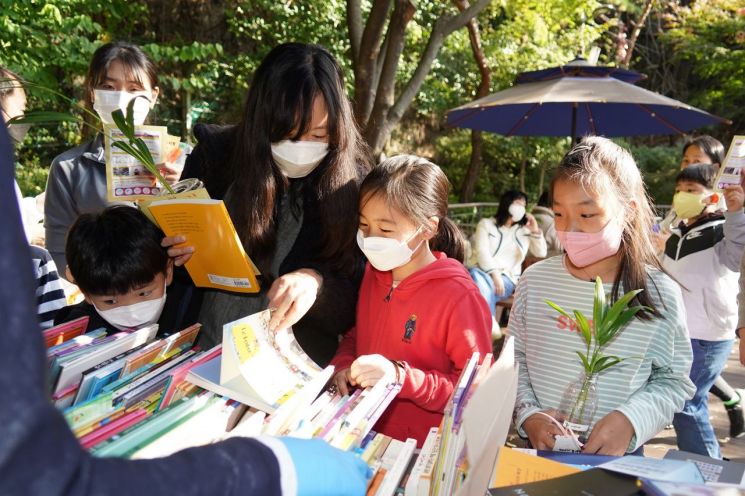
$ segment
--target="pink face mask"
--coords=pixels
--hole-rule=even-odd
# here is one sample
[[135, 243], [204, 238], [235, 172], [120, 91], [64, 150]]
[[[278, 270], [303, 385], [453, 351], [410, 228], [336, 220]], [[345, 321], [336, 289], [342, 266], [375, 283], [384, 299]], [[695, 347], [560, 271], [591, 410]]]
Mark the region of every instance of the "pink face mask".
[[617, 221], [611, 219], [601, 230], [595, 233], [574, 232], [562, 231], [557, 230], [557, 236], [562, 246], [566, 251], [569, 258], [573, 265], [577, 267], [585, 267], [617, 253], [620, 247], [622, 236], [622, 230]]

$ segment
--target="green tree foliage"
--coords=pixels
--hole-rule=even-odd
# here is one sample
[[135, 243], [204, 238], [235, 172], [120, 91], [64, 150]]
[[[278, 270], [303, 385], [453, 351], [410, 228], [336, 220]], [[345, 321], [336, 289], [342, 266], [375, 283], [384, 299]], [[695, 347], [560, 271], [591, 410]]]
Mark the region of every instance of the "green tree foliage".
[[678, 80], [676, 92], [685, 96], [687, 102], [732, 120], [734, 125], [724, 133], [728, 136], [745, 132], [745, 4], [740, 0], [699, 0], [686, 7], [671, 5], [667, 13], [668, 23], [659, 37], [672, 55], [670, 63], [680, 68], [685, 77]]
[[[354, 98], [355, 74], [348, 25], [347, 1], [205, 0], [6, 0], [0, 2], [0, 63], [29, 79], [81, 100], [83, 78], [93, 50], [107, 41], [124, 39], [140, 44], [159, 66], [161, 95], [151, 120], [188, 139], [194, 121], [236, 122], [253, 73], [263, 56], [277, 43], [295, 41], [319, 43], [329, 48], [342, 64], [349, 92]], [[677, 0], [656, 0], [637, 44], [631, 67], [651, 75], [645, 86], [735, 120], [737, 129], [743, 122], [745, 16], [736, 0], [694, 0], [682, 8]], [[595, 0], [494, 0], [477, 16], [485, 58], [492, 72], [491, 92], [508, 87], [519, 72], [565, 63], [597, 44], [603, 48], [602, 62], [616, 62], [621, 20], [629, 32], [644, 6], [644, 0], [616, 0], [617, 17], [596, 15], [601, 4]], [[443, 128], [447, 110], [474, 99], [480, 79], [465, 27], [447, 36], [422, 85], [384, 150], [388, 155], [412, 151], [432, 158], [445, 169], [457, 193], [470, 159], [470, 131]], [[533, 201], [548, 182], [550, 171], [569, 147], [569, 139], [539, 138], [506, 138], [484, 132], [484, 169], [476, 186], [476, 200], [494, 201], [504, 189], [524, 186]], [[19, 153], [18, 176], [27, 195], [43, 190], [46, 169], [54, 156], [82, 141], [81, 128], [71, 123], [33, 127]], [[413, 75], [437, 18], [459, 12], [451, 0], [419, 0], [405, 31], [405, 43], [395, 75], [397, 95]], [[647, 178], [653, 196], [661, 203], [669, 203], [671, 179], [677, 171], [680, 144], [666, 140], [628, 142]], [[31, 90], [29, 108], [70, 112], [69, 105], [57, 100], [52, 94]], [[374, 1], [360, 1], [363, 22]], [[717, 135], [726, 142], [729, 136], [722, 132]]]

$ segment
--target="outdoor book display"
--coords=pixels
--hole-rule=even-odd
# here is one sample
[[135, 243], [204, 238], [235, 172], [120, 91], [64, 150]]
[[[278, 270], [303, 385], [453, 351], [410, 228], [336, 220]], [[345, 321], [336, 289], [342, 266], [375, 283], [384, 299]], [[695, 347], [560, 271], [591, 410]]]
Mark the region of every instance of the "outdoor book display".
[[517, 389], [517, 371], [512, 340], [507, 341], [498, 360], [474, 354], [464, 367], [445, 410], [441, 425], [432, 428], [419, 451], [413, 439], [393, 439], [372, 429], [401, 388], [394, 382], [381, 381], [373, 387], [341, 395], [334, 387], [326, 388], [334, 368], [320, 369], [299, 347], [290, 330], [274, 333], [268, 330], [269, 311], [264, 311], [224, 325], [224, 344], [206, 351], [193, 348], [200, 326], [196, 325], [162, 339], [155, 339], [157, 325], [107, 336], [101, 331], [82, 332], [87, 322], [82, 318], [45, 331], [52, 398], [85, 448], [96, 456], [114, 456], [138, 459], [165, 456], [185, 448], [213, 443], [230, 437], [264, 435], [320, 438], [340, 449], [356, 452], [373, 470], [367, 495], [483, 495], [488, 491], [493, 495], [595, 494], [612, 495], [653, 494], [743, 494], [745, 466], [671, 450], [665, 460], [637, 457], [613, 457], [504, 448], [510, 424]]
[[[268, 328], [269, 312], [264, 311], [224, 325], [224, 344], [209, 350], [194, 349], [199, 324], [162, 339], [155, 339], [157, 326], [107, 336], [100, 330], [83, 333], [86, 323], [81, 319], [45, 331], [52, 397], [84, 447], [94, 455], [145, 458], [164, 456], [188, 447], [207, 444], [235, 436], [272, 435], [322, 439], [339, 449], [355, 451], [374, 471], [368, 494], [393, 494], [399, 489], [409, 494], [485, 494], [498, 448], [505, 442], [514, 399], [517, 378], [511, 344], [494, 365], [490, 357], [473, 356], [462, 372], [440, 428], [433, 428], [419, 453], [414, 439], [397, 440], [371, 430], [400, 389], [400, 384], [385, 381], [344, 395], [327, 386], [334, 368], [321, 369], [306, 356], [289, 330], [272, 334]], [[493, 401], [507, 394], [506, 401]]]

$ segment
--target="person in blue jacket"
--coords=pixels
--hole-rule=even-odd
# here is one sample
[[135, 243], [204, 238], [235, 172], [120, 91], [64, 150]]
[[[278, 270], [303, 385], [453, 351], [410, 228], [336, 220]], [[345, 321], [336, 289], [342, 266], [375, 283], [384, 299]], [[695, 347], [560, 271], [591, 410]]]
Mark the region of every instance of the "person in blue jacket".
[[0, 495], [24, 495], [149, 494], [186, 496], [200, 494], [218, 495], [339, 494], [364, 494], [369, 469], [359, 458], [331, 447], [322, 441], [278, 438], [233, 439], [207, 446], [184, 450], [166, 458], [134, 461], [114, 458], [95, 458], [82, 449], [60, 412], [55, 409], [45, 392], [46, 381], [44, 347], [35, 309], [30, 257], [13, 188], [13, 154], [6, 127], [0, 124], [0, 211], [5, 212], [0, 218], [0, 273], [4, 276], [0, 288], [0, 316], [3, 322], [3, 343], [0, 352]]

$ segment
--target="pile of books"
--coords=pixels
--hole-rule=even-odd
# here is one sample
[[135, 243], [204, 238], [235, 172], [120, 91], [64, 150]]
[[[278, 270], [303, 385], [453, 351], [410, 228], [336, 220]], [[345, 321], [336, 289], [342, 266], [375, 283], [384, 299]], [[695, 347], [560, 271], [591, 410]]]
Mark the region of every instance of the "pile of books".
[[229, 437], [265, 435], [319, 438], [340, 449], [357, 453], [374, 471], [367, 494], [380, 496], [398, 494], [416, 495], [473, 494], [483, 495], [491, 478], [498, 448], [506, 439], [516, 392], [517, 372], [511, 342], [506, 345], [499, 360], [492, 365], [492, 357], [474, 355], [465, 366], [448, 403], [441, 426], [432, 428], [418, 454], [415, 439], [398, 440], [374, 431], [374, 425], [400, 391], [400, 384], [384, 380], [369, 388], [353, 390], [345, 396], [329, 385], [334, 368], [321, 369], [306, 356], [290, 332], [268, 332], [269, 312], [261, 312], [225, 325], [223, 344], [207, 351], [194, 348], [199, 324], [162, 339], [155, 339], [157, 326], [107, 336], [101, 331], [83, 332], [88, 324], [84, 319], [46, 330], [52, 396], [81, 442], [94, 456], [115, 456], [140, 459], [165, 456], [185, 448], [212, 443]]
[[193, 348], [200, 326], [196, 325], [156, 341], [157, 325], [129, 332], [120, 332], [107, 336], [103, 329], [83, 333], [89, 323], [86, 317], [44, 331], [47, 350], [51, 396], [56, 406], [62, 410], [71, 428], [84, 446], [96, 454], [126, 456], [141, 444], [170, 429], [172, 425], [214, 403], [217, 399], [184, 379], [188, 370], [219, 353], [219, 348], [205, 352]]

